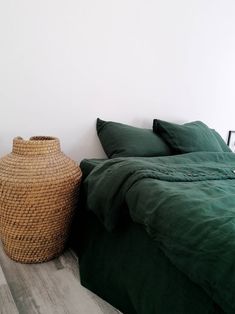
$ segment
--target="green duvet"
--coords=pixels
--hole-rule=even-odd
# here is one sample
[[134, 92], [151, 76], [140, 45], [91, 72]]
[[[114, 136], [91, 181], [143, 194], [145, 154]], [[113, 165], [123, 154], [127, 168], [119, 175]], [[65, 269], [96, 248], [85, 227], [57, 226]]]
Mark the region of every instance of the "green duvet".
[[118, 158], [104, 162], [95, 168], [85, 181], [88, 191], [88, 197], [87, 201], [89, 208], [95, 212], [108, 230], [112, 230], [120, 221], [123, 214], [121, 208], [128, 208], [130, 215], [134, 221], [143, 225], [148, 233], [155, 241], [157, 247], [161, 248], [174, 265], [207, 292], [215, 302], [219, 304], [226, 313], [235, 313], [235, 153], [207, 153], [201, 152], [167, 157], [141, 158]]

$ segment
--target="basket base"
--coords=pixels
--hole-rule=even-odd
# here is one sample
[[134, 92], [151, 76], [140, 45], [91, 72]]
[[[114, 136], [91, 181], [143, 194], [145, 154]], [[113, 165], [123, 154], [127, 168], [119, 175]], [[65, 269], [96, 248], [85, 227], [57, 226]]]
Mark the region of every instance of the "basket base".
[[24, 264], [33, 264], [47, 262], [59, 256], [63, 253], [64, 249], [56, 252], [52, 252], [51, 254], [45, 254], [46, 253], [46, 249], [44, 254], [43, 253], [35, 255], [35, 251], [34, 254], [31, 251], [17, 250], [17, 253], [15, 250], [9, 249], [3, 244], [3, 247], [4, 251], [9, 258], [16, 262], [18, 262]]

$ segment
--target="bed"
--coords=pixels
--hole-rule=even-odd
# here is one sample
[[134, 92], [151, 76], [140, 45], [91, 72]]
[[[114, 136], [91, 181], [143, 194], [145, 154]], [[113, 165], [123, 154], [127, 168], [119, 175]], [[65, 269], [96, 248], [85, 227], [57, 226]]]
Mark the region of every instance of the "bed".
[[83, 173], [83, 181], [81, 191], [81, 203], [75, 218], [71, 239], [72, 245], [79, 257], [81, 280], [82, 284], [106, 300], [126, 314], [136, 313], [140, 314], [165, 313], [178, 314], [235, 313], [235, 160], [235, 154], [222, 149], [218, 151], [210, 146], [210, 151], [196, 151], [153, 157], [117, 157], [106, 160], [83, 160], [81, 166]]

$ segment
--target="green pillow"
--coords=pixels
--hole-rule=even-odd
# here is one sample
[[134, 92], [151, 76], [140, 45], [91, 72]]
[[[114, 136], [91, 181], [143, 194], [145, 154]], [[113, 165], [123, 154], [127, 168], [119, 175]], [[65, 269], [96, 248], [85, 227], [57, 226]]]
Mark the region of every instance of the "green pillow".
[[180, 125], [160, 120], [155, 119], [153, 123], [153, 131], [162, 137], [175, 152], [180, 153], [186, 153], [199, 151], [218, 152], [224, 152], [214, 133], [210, 128], [201, 121], [197, 121]]
[[150, 129], [139, 128], [115, 122], [105, 121], [98, 118], [96, 128], [97, 126], [97, 133], [102, 145], [105, 152], [109, 158], [120, 157], [145, 157], [158, 156], [171, 155], [171, 151], [167, 144], [163, 140]]
[[224, 152], [232, 152], [232, 151], [229, 147], [225, 142], [218, 132], [217, 132], [213, 129], [211, 129], [211, 130], [219, 143], [221, 147]]

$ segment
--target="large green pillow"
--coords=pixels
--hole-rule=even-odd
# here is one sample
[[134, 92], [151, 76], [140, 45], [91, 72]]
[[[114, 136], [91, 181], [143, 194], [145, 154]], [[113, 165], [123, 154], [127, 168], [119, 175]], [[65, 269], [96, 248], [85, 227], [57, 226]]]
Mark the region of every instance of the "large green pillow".
[[147, 129], [139, 128], [120, 123], [108, 121], [104, 121], [98, 118], [97, 121], [97, 133], [102, 145], [105, 152], [109, 158], [120, 157], [145, 157], [158, 156], [171, 155], [171, 150], [161, 137], [154, 133], [151, 129]]
[[160, 120], [155, 119], [153, 123], [153, 131], [157, 134], [161, 136], [176, 153], [186, 153], [199, 151], [218, 152], [223, 152], [223, 149], [218, 141], [214, 131], [210, 129], [207, 125], [200, 121], [191, 122], [181, 125]]

